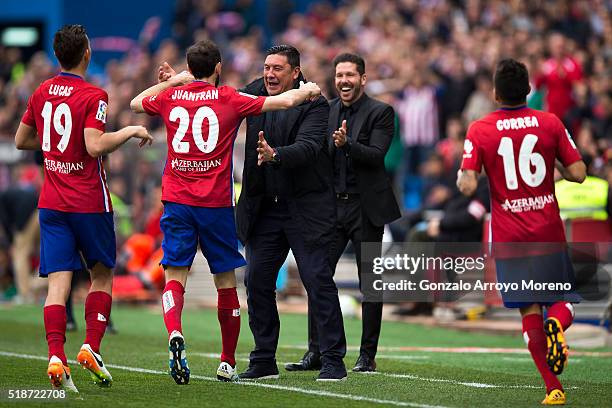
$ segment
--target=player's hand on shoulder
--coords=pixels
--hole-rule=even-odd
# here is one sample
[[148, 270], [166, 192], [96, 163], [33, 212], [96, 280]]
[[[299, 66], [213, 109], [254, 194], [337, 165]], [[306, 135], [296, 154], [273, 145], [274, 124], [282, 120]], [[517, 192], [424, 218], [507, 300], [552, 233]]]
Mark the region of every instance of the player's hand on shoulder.
[[190, 72], [185, 70], [180, 73], [173, 76], [170, 80], [173, 86], [179, 86], [187, 84], [193, 82], [195, 78], [193, 76]]
[[299, 89], [308, 91], [310, 94], [310, 99], [313, 99], [317, 97], [321, 94], [321, 90], [319, 86], [316, 83], [312, 82], [306, 82], [300, 81], [300, 85]]
[[153, 141], [153, 135], [152, 137], [144, 126], [140, 126], [136, 125], [138, 126], [129, 126], [129, 127], [132, 132], [132, 137], [142, 139], [139, 143], [139, 147], [144, 147], [147, 143], [151, 145]]
[[158, 81], [159, 83], [164, 82], [168, 80], [172, 77], [176, 75], [176, 73], [174, 69], [165, 61], [159, 66], [158, 71]]

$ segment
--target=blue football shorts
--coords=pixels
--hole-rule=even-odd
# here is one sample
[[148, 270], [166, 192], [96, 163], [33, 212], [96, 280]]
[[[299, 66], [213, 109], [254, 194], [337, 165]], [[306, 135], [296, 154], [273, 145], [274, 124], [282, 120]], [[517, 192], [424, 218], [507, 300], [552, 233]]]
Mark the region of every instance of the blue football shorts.
[[162, 247], [164, 255], [161, 262], [162, 266], [191, 267], [196, 254], [198, 242], [204, 256], [207, 260], [211, 271], [214, 274], [225, 272], [246, 265], [246, 262], [238, 250], [239, 246], [236, 229], [233, 207], [210, 208], [193, 206], [170, 202], [165, 202], [160, 224], [163, 235]]
[[577, 292], [574, 270], [567, 251], [563, 251], [550, 254], [536, 255], [495, 260], [498, 283], [512, 285], [515, 289], [500, 291], [505, 308], [519, 308], [526, 307], [532, 304], [539, 304], [543, 306], [549, 306], [556, 302], [562, 301], [576, 303], [581, 302], [581, 297]]
[[98, 261], [109, 268], [114, 268], [116, 259], [116, 244], [113, 217], [113, 213], [73, 213], [41, 208], [39, 212], [39, 217], [41, 236], [40, 261], [39, 275], [46, 278], [49, 273], [60, 271], [78, 271], [83, 269], [80, 254], [81, 252], [87, 267], [92, 268]]

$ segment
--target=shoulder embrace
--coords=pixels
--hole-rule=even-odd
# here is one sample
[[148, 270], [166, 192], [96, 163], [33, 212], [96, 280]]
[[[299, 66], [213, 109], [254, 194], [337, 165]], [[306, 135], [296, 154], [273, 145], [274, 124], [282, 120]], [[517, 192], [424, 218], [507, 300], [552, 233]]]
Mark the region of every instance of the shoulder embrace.
[[265, 92], [264, 91], [265, 89], [264, 84], [263, 77], [261, 77], [256, 79], [248, 84], [243, 88], [238, 91], [243, 92], [253, 95], [258, 96], [265, 96]]
[[310, 105], [314, 107], [319, 107], [321, 106], [328, 107], [331, 105], [330, 104], [326, 98], [324, 96], [320, 95], [314, 100], [310, 102]]
[[326, 98], [322, 96], [318, 96], [315, 100], [310, 101], [306, 101], [299, 105], [293, 108], [299, 111], [303, 114], [314, 113], [319, 113], [324, 111], [328, 113], [330, 106]]

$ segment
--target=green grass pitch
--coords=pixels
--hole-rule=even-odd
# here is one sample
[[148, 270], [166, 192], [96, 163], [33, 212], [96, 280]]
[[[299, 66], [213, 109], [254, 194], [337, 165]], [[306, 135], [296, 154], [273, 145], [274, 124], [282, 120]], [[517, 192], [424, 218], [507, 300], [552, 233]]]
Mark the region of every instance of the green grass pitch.
[[[281, 335], [277, 357], [282, 378], [252, 383], [221, 383], [214, 380], [221, 340], [215, 310], [185, 310], [183, 326], [192, 378], [188, 386], [177, 386], [167, 373], [167, 341], [159, 308], [115, 306], [112, 315], [120, 334], [105, 336], [101, 351], [115, 381], [111, 389], [101, 389], [92, 384], [87, 372], [72, 364], [73, 378], [81, 394], [62, 402], [34, 401], [9, 402], [5, 397], [0, 402], [0, 406], [139, 407], [328, 407], [333, 405], [352, 407], [391, 406], [422, 407], [469, 407], [492, 406], [537, 407], [544, 396], [543, 384], [527, 353], [453, 352], [406, 350], [401, 347], [450, 347], [525, 348], [520, 333], [513, 337], [467, 333], [384, 321], [377, 361], [379, 374], [350, 373], [346, 382], [319, 384], [315, 380], [317, 372], [287, 373], [281, 363], [300, 359], [306, 341], [306, 316], [287, 314], [281, 316]], [[0, 390], [5, 396], [8, 389], [48, 389], [49, 385], [46, 376], [46, 350], [41, 307], [0, 305]], [[583, 407], [612, 406], [612, 357], [585, 355], [570, 356], [570, 364], [560, 378], [567, 391], [568, 406]], [[252, 342], [246, 313], [243, 309], [241, 338], [238, 348], [239, 369], [245, 369]], [[66, 348], [68, 359], [74, 359], [84, 338], [83, 309], [77, 308], [79, 332], [68, 334]], [[359, 343], [361, 321], [354, 319], [345, 319], [348, 344], [353, 347]], [[351, 368], [359, 352], [351, 346], [344, 362]]]

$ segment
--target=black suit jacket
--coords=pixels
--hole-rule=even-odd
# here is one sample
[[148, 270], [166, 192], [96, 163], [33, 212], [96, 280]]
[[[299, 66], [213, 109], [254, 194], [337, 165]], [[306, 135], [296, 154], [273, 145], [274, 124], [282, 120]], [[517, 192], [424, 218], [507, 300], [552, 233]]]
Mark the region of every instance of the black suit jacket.
[[[361, 202], [362, 212], [375, 226], [382, 226], [399, 218], [401, 214], [390, 182], [385, 172], [384, 159], [394, 134], [395, 118], [394, 110], [390, 105], [364, 95], [365, 99], [359, 109], [349, 131], [351, 135], [350, 147], [348, 154], [351, 159], [352, 169], [355, 174]], [[328, 150], [330, 157], [334, 157], [334, 145], [332, 135], [334, 131], [338, 129], [339, 116], [342, 102], [339, 97], [330, 102], [330, 111], [328, 127]]]
[[[440, 233], [436, 240], [439, 242], [478, 242], [482, 241], [484, 213], [490, 211], [488, 182], [486, 177], [479, 177], [476, 191], [472, 196], [467, 197], [460, 192], [457, 188], [453, 188], [453, 195], [447, 202], [444, 207], [444, 215], [440, 221]], [[474, 201], [478, 202], [483, 207], [483, 212], [482, 217], [476, 217], [473, 212], [469, 211], [470, 206]]]
[[[323, 96], [311, 102], [307, 102], [286, 111], [285, 119], [281, 125], [283, 142], [271, 147], [276, 148], [280, 159], [280, 166], [285, 191], [290, 191], [287, 201], [292, 221], [297, 222], [302, 230], [306, 245], [326, 245], [333, 237], [336, 214], [333, 187], [333, 172], [331, 159], [328, 155], [326, 145], [329, 104]], [[243, 173], [242, 188], [237, 207], [237, 222], [238, 236], [246, 244], [260, 213], [265, 192], [264, 173], [264, 166], [272, 164], [257, 165], [257, 150], [258, 132], [264, 129], [265, 112], [260, 115], [247, 118], [247, 128], [245, 148], [245, 163]], [[242, 91], [255, 95], [267, 95], [262, 77], [245, 87]], [[304, 80], [301, 73], [294, 86], [299, 87], [299, 81]]]

